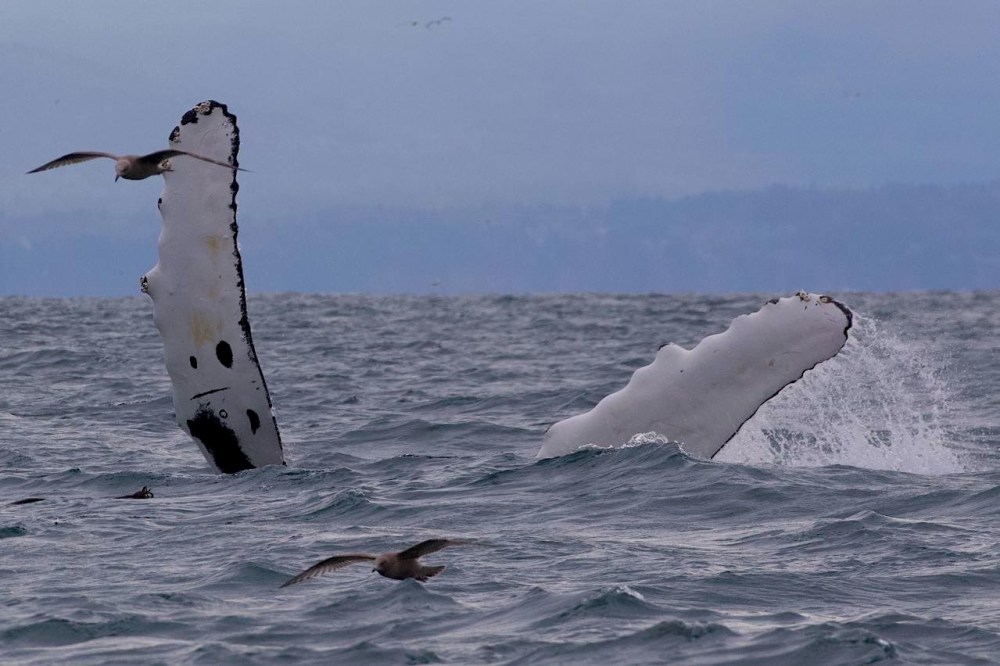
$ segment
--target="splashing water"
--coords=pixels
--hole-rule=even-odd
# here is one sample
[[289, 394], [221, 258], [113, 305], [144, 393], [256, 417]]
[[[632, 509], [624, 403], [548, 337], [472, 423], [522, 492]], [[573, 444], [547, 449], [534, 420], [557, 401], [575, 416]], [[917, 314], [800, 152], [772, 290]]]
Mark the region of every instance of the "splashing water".
[[720, 461], [811, 466], [842, 464], [866, 468], [929, 474], [944, 474], [966, 471], [960, 456], [947, 442], [946, 424], [950, 393], [943, 377], [943, 364], [918, 345], [903, 340], [883, 329], [875, 319], [856, 315], [851, 337], [839, 355], [807, 372], [806, 376], [767, 402], [716, 457]]

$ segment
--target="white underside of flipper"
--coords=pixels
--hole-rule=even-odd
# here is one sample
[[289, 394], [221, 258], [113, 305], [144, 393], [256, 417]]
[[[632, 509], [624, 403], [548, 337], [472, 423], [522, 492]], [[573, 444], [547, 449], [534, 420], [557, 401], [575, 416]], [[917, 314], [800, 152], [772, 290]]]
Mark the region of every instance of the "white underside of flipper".
[[[254, 350], [247, 313], [241, 260], [236, 241], [236, 171], [183, 156], [173, 158], [170, 171], [164, 172], [165, 187], [158, 206], [164, 222], [158, 248], [158, 263], [142, 280], [143, 289], [153, 300], [154, 319], [164, 343], [166, 365], [173, 385], [173, 398], [178, 425], [195, 439], [207, 460], [220, 471], [228, 473], [273, 464], [284, 464], [281, 442], [264, 378]], [[170, 146], [235, 165], [239, 146], [239, 132], [234, 118], [223, 105], [209, 100], [188, 111], [170, 137]]]
[[726, 332], [707, 337], [690, 351], [676, 345], [662, 346], [652, 364], [636, 370], [626, 387], [602, 399], [591, 411], [561, 421], [548, 428], [537, 458], [565, 455], [589, 444], [604, 447], [624, 446], [635, 434], [653, 432], [680, 443], [687, 452], [710, 459], [730, 440], [761, 405], [816, 365], [836, 355], [845, 344], [853, 316], [845, 306], [827, 297], [800, 292], [796, 296], [773, 300], [756, 313], [737, 317]]

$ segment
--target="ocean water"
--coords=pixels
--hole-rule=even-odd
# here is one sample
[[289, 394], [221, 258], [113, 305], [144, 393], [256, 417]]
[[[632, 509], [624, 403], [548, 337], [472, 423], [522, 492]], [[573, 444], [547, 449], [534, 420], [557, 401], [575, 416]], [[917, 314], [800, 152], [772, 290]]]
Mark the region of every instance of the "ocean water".
[[[214, 473], [175, 423], [159, 338], [146, 299], [0, 299], [0, 662], [7, 664], [261, 664], [294, 663], [353, 664], [725, 664], [999, 663], [1000, 639], [1000, 292], [834, 295], [852, 307], [858, 318], [845, 350], [765, 405], [713, 462], [688, 456], [679, 445], [648, 434], [615, 451], [588, 450], [535, 462], [543, 431], [554, 421], [588, 409], [670, 341], [689, 346], [778, 294], [732, 295], [390, 297], [251, 294], [249, 304], [257, 349], [273, 398], [289, 465], [226, 476]], [[428, 583], [384, 579], [360, 564], [281, 590], [285, 579], [330, 554], [397, 550], [432, 536], [471, 541], [423, 558], [448, 568]], [[156, 494], [149, 501], [111, 499], [145, 485]]]

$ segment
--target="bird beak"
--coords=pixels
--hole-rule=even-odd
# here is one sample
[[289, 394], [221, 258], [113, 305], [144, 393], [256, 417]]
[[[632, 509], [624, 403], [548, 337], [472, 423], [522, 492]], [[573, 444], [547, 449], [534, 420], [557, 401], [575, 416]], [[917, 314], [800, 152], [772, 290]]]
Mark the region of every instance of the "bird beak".
[[119, 179], [119, 176], [116, 175], [115, 180], [116, 183]]

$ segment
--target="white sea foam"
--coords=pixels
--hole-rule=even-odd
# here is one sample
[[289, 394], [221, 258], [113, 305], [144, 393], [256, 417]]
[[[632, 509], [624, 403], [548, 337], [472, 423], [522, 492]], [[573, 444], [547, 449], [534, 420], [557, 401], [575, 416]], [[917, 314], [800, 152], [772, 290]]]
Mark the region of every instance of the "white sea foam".
[[945, 365], [925, 344], [906, 341], [874, 319], [856, 314], [849, 342], [838, 356], [808, 372], [806, 378], [790, 386], [764, 405], [717, 456], [716, 460], [747, 463], [773, 463], [802, 466], [843, 465], [928, 474], [944, 474], [966, 471], [960, 454], [949, 446], [945, 424], [950, 392], [944, 376]]
[[613, 591], [618, 594], [622, 594], [630, 596], [637, 599], [641, 601], [645, 601], [645, 598], [642, 594], [625, 584], [615, 586]]

